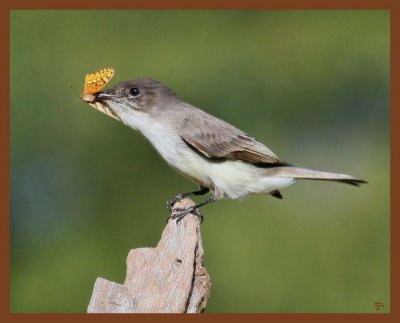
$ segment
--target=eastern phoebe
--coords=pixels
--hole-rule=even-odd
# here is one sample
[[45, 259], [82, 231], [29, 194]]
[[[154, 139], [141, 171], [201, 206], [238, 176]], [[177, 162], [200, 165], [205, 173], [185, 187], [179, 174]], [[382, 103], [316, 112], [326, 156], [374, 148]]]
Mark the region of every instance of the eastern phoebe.
[[85, 101], [95, 108], [121, 121], [126, 125], [141, 132], [150, 142], [171, 167], [201, 186], [198, 191], [176, 195], [167, 205], [171, 211], [175, 202], [190, 195], [204, 195], [211, 190], [212, 196], [203, 202], [187, 209], [174, 209], [173, 219], [180, 220], [189, 213], [199, 214], [196, 208], [225, 197], [235, 199], [256, 193], [266, 193], [281, 199], [282, 195], [279, 190], [295, 183], [297, 179], [325, 180], [341, 182], [357, 186], [367, 181], [348, 175], [319, 171], [296, 167], [280, 160], [271, 150], [251, 136], [226, 122], [211, 115], [181, 100], [173, 91], [163, 84], [151, 79], [141, 78], [122, 82], [105, 91], [82, 97]]

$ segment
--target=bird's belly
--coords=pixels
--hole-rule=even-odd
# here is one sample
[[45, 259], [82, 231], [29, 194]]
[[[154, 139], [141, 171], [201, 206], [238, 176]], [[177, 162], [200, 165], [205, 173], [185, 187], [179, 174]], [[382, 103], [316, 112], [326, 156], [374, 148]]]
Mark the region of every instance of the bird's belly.
[[268, 193], [288, 186], [294, 183], [294, 179], [290, 178], [276, 177], [267, 177], [263, 174], [263, 170], [252, 165], [239, 161], [225, 160], [227, 161], [216, 161], [208, 160], [200, 156], [191, 150], [182, 154], [177, 154], [182, 157], [167, 161], [171, 166], [186, 177], [199, 184], [219, 192], [222, 196], [225, 195], [232, 199], [240, 198], [249, 194], [262, 193]]
[[212, 184], [209, 180], [207, 175], [208, 173], [206, 161], [200, 156], [194, 152], [183, 142], [181, 138], [171, 133], [165, 132], [162, 136], [158, 135], [147, 134], [147, 137], [156, 149], [158, 152], [169, 165], [178, 172], [189, 179], [203, 186], [212, 188]]
[[187, 148], [188, 149], [177, 150], [176, 155], [165, 158], [169, 165], [179, 173], [198, 184], [209, 188], [213, 188], [213, 183], [211, 177], [209, 163], [200, 156]]

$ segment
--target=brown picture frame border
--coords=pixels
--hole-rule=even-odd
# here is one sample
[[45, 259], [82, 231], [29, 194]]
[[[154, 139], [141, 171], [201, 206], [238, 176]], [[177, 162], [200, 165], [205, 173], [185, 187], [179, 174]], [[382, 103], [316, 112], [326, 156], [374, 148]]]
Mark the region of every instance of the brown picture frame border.
[[[108, 1], [100, 0], [93, 1], [65, 0], [0, 0], [0, 60], [3, 71], [0, 75], [1, 88], [3, 103], [1, 107], [2, 113], [0, 120], [0, 145], [2, 152], [0, 156], [0, 213], [0, 253], [1, 257], [0, 274], [0, 322], [72, 322], [96, 322], [121, 321], [130, 322], [136, 320], [151, 322], [162, 320], [164, 322], [180, 322], [188, 320], [240, 322], [249, 321], [290, 322], [294, 321], [311, 322], [400, 322], [399, 309], [399, 248], [400, 244], [399, 227], [399, 166], [399, 147], [400, 135], [399, 130], [400, 114], [399, 93], [400, 89], [399, 74], [400, 1], [378, 0], [284, 0], [280, 1], [244, 0], [155, 0], [145, 1], [131, 0], [127, 1], [119, 0]], [[120, 10], [124, 9], [161, 10], [167, 9], [204, 10], [344, 10], [390, 10], [391, 37], [390, 116], [391, 152], [391, 223], [391, 288], [390, 313], [354, 314], [219, 314], [186, 315], [172, 314], [168, 315], [158, 314], [26, 314], [10, 313], [10, 11], [15, 10]]]

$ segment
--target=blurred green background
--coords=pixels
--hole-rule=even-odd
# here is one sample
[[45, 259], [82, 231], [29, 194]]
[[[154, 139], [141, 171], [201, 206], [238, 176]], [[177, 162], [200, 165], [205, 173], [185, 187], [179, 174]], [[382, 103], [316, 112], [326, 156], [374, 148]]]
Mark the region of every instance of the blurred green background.
[[97, 276], [123, 283], [126, 257], [131, 248], [156, 245], [168, 215], [164, 202], [177, 193], [192, 190], [197, 187], [172, 171], [141, 135], [79, 101], [79, 95], [67, 88], [70, 83], [81, 93], [85, 74], [108, 66], [117, 70], [111, 84], [144, 75], [165, 82], [185, 100], [236, 125], [266, 144], [283, 160], [300, 166], [347, 173], [366, 178], [371, 183], [360, 188], [334, 183], [300, 182], [282, 191], [283, 200], [261, 195], [249, 197], [242, 201], [223, 200], [204, 208], [203, 237], [206, 254], [205, 264], [212, 278], [212, 290], [207, 312], [375, 312], [374, 302], [385, 302], [384, 313], [390, 310], [389, 245], [389, 13], [385, 11], [12, 11], [11, 19], [11, 312], [85, 312]]

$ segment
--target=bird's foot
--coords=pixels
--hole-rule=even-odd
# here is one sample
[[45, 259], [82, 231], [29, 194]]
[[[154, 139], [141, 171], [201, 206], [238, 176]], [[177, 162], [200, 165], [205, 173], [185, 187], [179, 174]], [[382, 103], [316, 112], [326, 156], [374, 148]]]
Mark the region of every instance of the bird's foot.
[[167, 219], [167, 223], [170, 220], [176, 220], [176, 224], [180, 224], [179, 223], [186, 215], [191, 214], [195, 215], [200, 218], [200, 223], [204, 222], [203, 221], [203, 215], [197, 210], [196, 206], [190, 206], [192, 207], [184, 208], [174, 208], [173, 210], [173, 214]]
[[175, 204], [177, 202], [181, 200], [185, 197], [183, 194], [177, 194], [179, 195], [175, 195], [172, 199], [167, 201], [166, 204], [167, 207], [170, 212], [172, 211]]
[[202, 186], [201, 185], [199, 190], [175, 195], [172, 199], [166, 202], [166, 205], [169, 211], [171, 212], [176, 202], [180, 201], [183, 199], [192, 195], [203, 195], [208, 193], [209, 191], [209, 189], [205, 187]]

